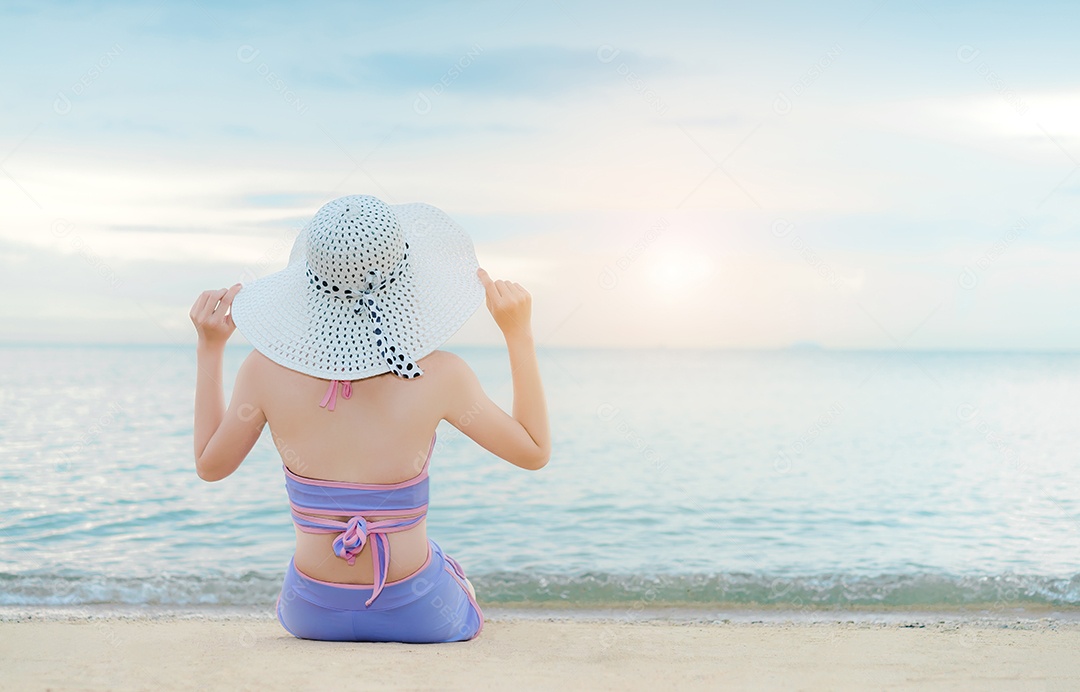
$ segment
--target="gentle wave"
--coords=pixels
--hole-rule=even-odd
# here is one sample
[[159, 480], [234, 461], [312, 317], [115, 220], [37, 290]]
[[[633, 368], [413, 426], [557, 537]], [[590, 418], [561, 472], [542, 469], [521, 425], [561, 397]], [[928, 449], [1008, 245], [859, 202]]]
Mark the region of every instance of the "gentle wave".
[[[465, 567], [484, 604], [578, 610], [607, 604], [626, 612], [655, 604], [829, 609], [838, 607], [897, 608], [1005, 604], [1077, 608], [1080, 596], [1080, 469], [1075, 452], [1080, 443], [1080, 354], [809, 353], [582, 350], [551, 348], [541, 353], [552, 418], [554, 458], [541, 472], [523, 472], [482, 449], [448, 421], [441, 422], [433, 458], [428, 534]], [[8, 452], [0, 476], [0, 607], [167, 608], [255, 608], [270, 614], [296, 541], [273, 433], [268, 428], [234, 476], [212, 485], [197, 478], [191, 459], [191, 397], [196, 364], [188, 348], [0, 347], [0, 445]], [[461, 349], [496, 400], [513, 401], [503, 349]], [[230, 384], [250, 348], [227, 348], [224, 374]], [[672, 355], [692, 377], [671, 377]], [[42, 388], [39, 373], [45, 371], [63, 386]]]
[[[919, 574], [863, 576], [827, 575], [792, 577], [743, 574], [705, 574], [645, 576], [592, 573], [577, 575], [541, 575], [504, 572], [470, 575], [481, 602], [494, 605], [567, 605], [578, 608], [625, 605], [629, 609], [673, 605], [732, 605], [807, 608], [830, 608], [840, 606], [923, 607], [983, 605], [1034, 605], [1080, 607], [1080, 574], [1061, 578], [1013, 574], [988, 576]], [[140, 605], [160, 606], [273, 606], [281, 585], [281, 574], [249, 572], [232, 576], [160, 576], [145, 578], [120, 578], [108, 576], [16, 575], [0, 573], [0, 606]]]

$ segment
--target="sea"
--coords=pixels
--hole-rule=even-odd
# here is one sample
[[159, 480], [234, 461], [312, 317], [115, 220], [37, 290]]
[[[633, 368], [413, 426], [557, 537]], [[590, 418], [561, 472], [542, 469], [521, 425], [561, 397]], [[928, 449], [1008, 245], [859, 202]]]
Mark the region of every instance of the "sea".
[[[428, 534], [458, 560], [474, 584], [481, 606], [574, 613], [606, 608], [629, 614], [669, 608], [751, 610], [808, 613], [842, 610], [912, 611], [957, 608], [1080, 614], [1080, 353], [840, 351], [811, 347], [764, 351], [653, 349], [578, 349], [539, 346], [538, 357], [550, 415], [554, 451], [546, 468], [524, 471], [487, 452], [446, 421], [440, 422], [432, 463]], [[214, 484], [197, 478], [193, 458], [194, 345], [0, 345], [0, 605], [9, 612], [56, 607], [272, 611], [294, 543], [280, 460], [268, 428], [236, 473]], [[470, 362], [492, 399], [512, 411], [512, 381], [505, 347], [445, 346]], [[231, 344], [225, 356], [226, 400], [249, 345]]]

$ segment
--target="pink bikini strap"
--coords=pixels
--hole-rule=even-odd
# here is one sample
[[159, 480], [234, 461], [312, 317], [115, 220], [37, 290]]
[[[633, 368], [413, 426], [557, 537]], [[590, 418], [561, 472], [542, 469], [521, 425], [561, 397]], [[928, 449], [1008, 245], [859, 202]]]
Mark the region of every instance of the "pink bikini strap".
[[320, 407], [326, 407], [330, 411], [335, 411], [336, 400], [337, 384], [342, 384], [342, 396], [346, 399], [350, 398], [352, 389], [351, 381], [339, 380], [331, 380], [328, 388], [320, 404]]

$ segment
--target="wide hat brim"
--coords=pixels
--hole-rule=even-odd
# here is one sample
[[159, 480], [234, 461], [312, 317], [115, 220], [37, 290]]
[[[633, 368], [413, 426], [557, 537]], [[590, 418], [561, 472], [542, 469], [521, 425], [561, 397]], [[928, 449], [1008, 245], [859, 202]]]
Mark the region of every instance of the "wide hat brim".
[[[243, 285], [232, 301], [231, 314], [235, 325], [254, 348], [274, 362], [298, 372], [325, 379], [354, 380], [389, 372], [391, 368], [380, 356], [372, 321], [354, 311], [354, 304], [311, 289], [306, 273], [306, 225], [296, 240], [286, 268]], [[476, 272], [479, 266], [469, 234], [439, 208], [423, 203], [388, 205], [396, 215], [409, 248], [407, 273], [377, 293], [383, 314], [383, 329], [414, 362], [431, 353], [458, 332], [485, 300], [485, 289]]]

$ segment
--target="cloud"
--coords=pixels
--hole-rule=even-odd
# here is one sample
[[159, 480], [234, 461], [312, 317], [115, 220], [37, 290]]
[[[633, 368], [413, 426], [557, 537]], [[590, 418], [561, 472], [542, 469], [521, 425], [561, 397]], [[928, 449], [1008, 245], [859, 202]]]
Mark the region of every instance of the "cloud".
[[[913, 327], [945, 297], [958, 293], [965, 324], [951, 324], [948, 303], [919, 336], [923, 344], [1076, 343], [1076, 328], [1052, 316], [1050, 306], [1078, 299], [1076, 205], [1080, 184], [1080, 93], [1065, 69], [1077, 45], [1066, 40], [1068, 21], [1036, 28], [1030, 14], [1016, 12], [993, 39], [991, 12], [978, 57], [954, 45], [972, 39], [970, 17], [956, 18], [952, 39], [917, 38], [906, 29], [926, 20], [919, 8], [886, 7], [842, 45], [843, 55], [817, 77], [836, 30], [865, 16], [867, 9], [758, 8], [719, 17], [709, 5], [647, 16], [642, 8], [514, 2], [471, 12], [442, 5], [341, 6], [334, 23], [286, 3], [254, 5], [25, 3], [0, 53], [27, 67], [1, 76], [11, 100], [0, 193], [0, 316], [7, 334], [61, 335], [69, 314], [100, 314], [106, 331], [157, 338], [164, 324], [191, 336], [185, 313], [198, 291], [283, 267], [298, 229], [331, 197], [365, 191], [393, 202], [426, 201], [444, 209], [470, 232], [482, 262], [535, 290], [539, 336], [583, 344], [652, 344], [658, 331], [639, 314], [656, 307], [673, 330], [705, 345], [770, 345], [810, 339], [829, 346], [892, 345], [850, 298], [856, 295], [891, 332]], [[788, 113], [774, 110], [778, 89], [792, 96], [794, 79], [805, 85]], [[70, 113], [52, 109], [59, 88], [71, 99]], [[606, 266], [616, 269], [617, 288], [599, 284]], [[977, 269], [977, 289], [962, 284], [968, 266]], [[568, 13], [579, 27], [604, 30], [568, 35]], [[109, 50], [118, 56], [99, 70]]]
[[276, 193], [252, 194], [245, 195], [238, 199], [237, 203], [243, 206], [252, 206], [276, 208], [281, 207], [299, 207], [320, 205], [326, 201], [324, 195], [314, 193], [294, 192], [278, 192]]
[[[1023, 152], [1037, 160], [1075, 158], [1080, 137], [1080, 91], [1028, 92], [1022, 96], [994, 94], [970, 94], [932, 97], [869, 104], [848, 108], [849, 122], [876, 126], [885, 131], [897, 132], [952, 143], [963, 143], [996, 152], [1006, 149], [1015, 154]], [[1020, 141], [1027, 145], [1021, 148], [1014, 146]]]
[[[437, 94], [450, 89], [470, 94], [505, 95], [544, 98], [574, 90], [612, 83], [611, 66], [598, 58], [596, 49], [553, 46], [528, 46], [505, 48], [486, 48], [479, 43], [456, 52], [429, 53], [380, 52], [352, 59], [331, 70], [313, 70], [302, 76], [302, 82], [327, 89], [364, 89], [409, 93], [426, 90]], [[657, 77], [671, 72], [674, 64], [669, 59], [622, 50], [618, 56], [621, 61], [631, 65], [639, 74]]]

